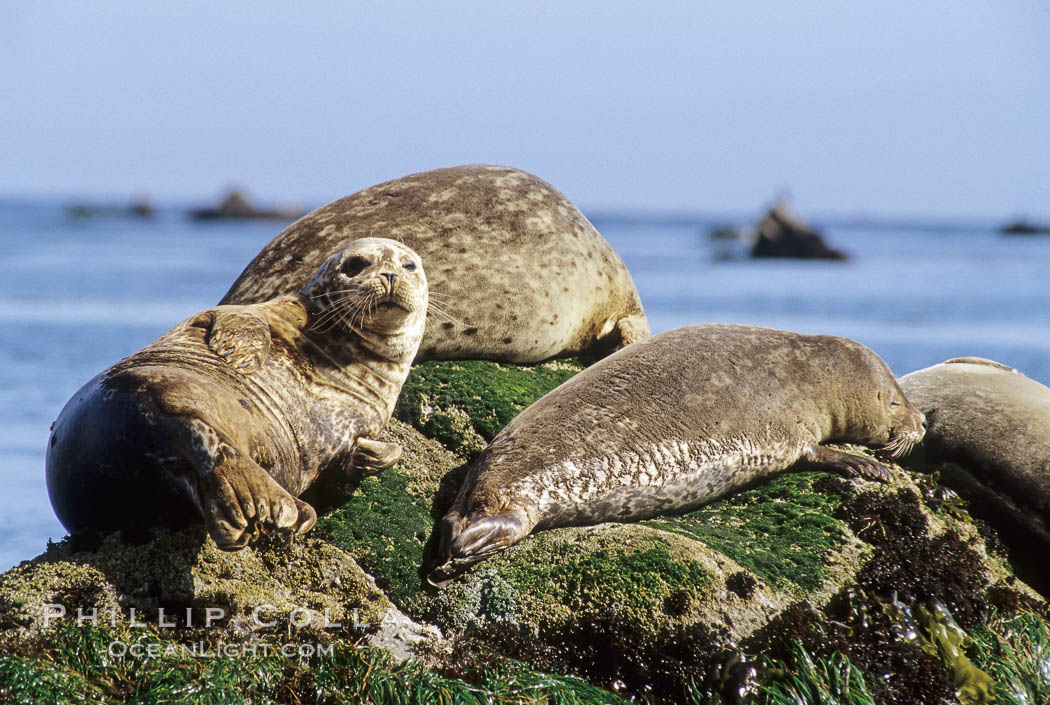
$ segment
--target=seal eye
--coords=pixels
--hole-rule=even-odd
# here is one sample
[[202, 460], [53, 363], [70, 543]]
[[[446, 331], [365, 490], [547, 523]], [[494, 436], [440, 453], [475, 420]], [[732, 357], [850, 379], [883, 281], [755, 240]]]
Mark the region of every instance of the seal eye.
[[351, 277], [355, 276], [363, 271], [369, 264], [368, 260], [359, 256], [355, 256], [344, 263], [341, 271], [348, 276]]
[[403, 264], [403, 268], [408, 271], [415, 271], [417, 267], [415, 263], [411, 261], [407, 261]]

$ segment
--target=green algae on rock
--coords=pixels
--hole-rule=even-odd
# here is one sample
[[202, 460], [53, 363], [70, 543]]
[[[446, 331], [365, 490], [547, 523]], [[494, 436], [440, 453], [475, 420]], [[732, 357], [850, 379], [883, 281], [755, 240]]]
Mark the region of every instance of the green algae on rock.
[[477, 455], [508, 422], [528, 405], [583, 369], [582, 364], [573, 358], [542, 363], [534, 366], [520, 366], [476, 360], [427, 362], [415, 367], [403, 387], [394, 415], [429, 437], [440, 441], [450, 450], [470, 459]]
[[404, 608], [422, 588], [420, 573], [426, 543], [430, 536], [438, 506], [450, 504], [456, 489], [455, 483], [465, 467], [463, 460], [434, 440], [425, 438], [405, 423], [393, 418], [381, 435], [382, 439], [399, 443], [404, 450], [399, 464], [375, 477], [365, 479], [345, 504], [319, 518], [314, 533], [347, 551], [372, 575], [395, 603]]
[[654, 624], [667, 615], [682, 616], [690, 605], [701, 600], [711, 588], [712, 576], [700, 562], [673, 545], [674, 539], [630, 525], [607, 525], [599, 527], [574, 528], [541, 533], [489, 561], [482, 569], [440, 591], [428, 608], [452, 629], [514, 623], [534, 632], [566, 618], [582, 619], [595, 610], [613, 609], [621, 620], [639, 625]]
[[[115, 533], [91, 550], [75, 551], [69, 540], [50, 546], [47, 552], [0, 575], [0, 623], [23, 629], [40, 627], [51, 619], [76, 619], [79, 609], [98, 618], [92, 621], [125, 626], [135, 619], [157, 622], [159, 618], [178, 627], [193, 627], [194, 612], [199, 625], [206, 609], [222, 611], [214, 632], [242, 638], [250, 633], [296, 628], [291, 617], [313, 636], [330, 637], [326, 624], [380, 624], [394, 606], [349, 556], [332, 544], [310, 537], [288, 541], [264, 541], [256, 548], [233, 552], [220, 551], [199, 527], [169, 534], [158, 534], [153, 540], [138, 544], [123, 543]], [[61, 605], [64, 617], [57, 617], [46, 605]], [[262, 605], [266, 610], [252, 614]]]
[[340, 509], [320, 518], [315, 530], [329, 540], [348, 551], [369, 573], [376, 577], [377, 582], [397, 604], [401, 604], [418, 591], [420, 584], [419, 568], [423, 560], [423, 550], [433, 524], [426, 499], [408, 490], [409, 477], [396, 469], [391, 469], [374, 478], [369, 478], [362, 482], [359, 493]]
[[749, 491], [738, 493], [680, 516], [647, 520], [644, 525], [679, 534], [701, 542], [733, 559], [773, 586], [781, 588], [793, 585], [802, 591], [818, 589], [828, 577], [825, 559], [847, 542], [846, 523], [833, 517], [832, 513], [849, 491], [850, 485], [825, 472], [806, 472], [781, 475]]

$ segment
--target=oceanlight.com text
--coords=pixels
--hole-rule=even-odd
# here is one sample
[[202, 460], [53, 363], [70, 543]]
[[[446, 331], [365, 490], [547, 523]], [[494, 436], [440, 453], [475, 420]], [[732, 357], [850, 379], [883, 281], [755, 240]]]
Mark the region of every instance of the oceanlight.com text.
[[230, 659], [264, 657], [279, 655], [288, 658], [334, 657], [334, 644], [306, 643], [290, 643], [278, 644], [266, 642], [228, 643], [208, 644], [202, 641], [194, 643], [130, 643], [118, 640], [109, 643], [107, 650], [110, 656], [117, 659], [133, 658], [139, 660], [164, 659], [194, 659], [223, 658]]

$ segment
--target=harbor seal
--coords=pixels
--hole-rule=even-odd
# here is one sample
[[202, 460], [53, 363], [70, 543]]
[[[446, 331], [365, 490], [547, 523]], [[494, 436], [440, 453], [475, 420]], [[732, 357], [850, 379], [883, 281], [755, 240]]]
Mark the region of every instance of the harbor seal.
[[323, 259], [348, 242], [380, 232], [413, 248], [426, 264], [432, 303], [431, 317], [416, 360], [478, 358], [527, 364], [565, 355], [598, 359], [629, 343], [648, 337], [650, 330], [634, 283], [622, 260], [580, 211], [550, 184], [526, 172], [503, 166], [471, 165], [427, 171], [377, 185], [338, 200], [308, 214], [277, 235], [248, 265], [220, 302], [226, 304], [254, 303], [299, 290]]
[[298, 497], [320, 477], [360, 477], [392, 465], [400, 455], [400, 446], [374, 440], [391, 414], [422, 336], [426, 317], [427, 283], [421, 260], [410, 248], [392, 240], [373, 238], [355, 241], [329, 257], [298, 293], [258, 304], [219, 306], [186, 319], [150, 345], [93, 378], [65, 405], [53, 427], [46, 459], [46, 480], [52, 507], [71, 534], [164, 525], [181, 526], [201, 516], [218, 546], [228, 550], [239, 549], [266, 531], [307, 531], [316, 519], [315, 509]]
[[625, 348], [576, 375], [521, 412], [493, 440], [468, 471], [454, 503], [440, 523], [437, 556], [427, 580], [438, 586], [472, 565], [517, 542], [532, 531], [564, 526], [630, 521], [688, 510], [790, 469], [814, 466], [886, 481], [891, 471], [871, 458], [828, 448], [821, 443], [841, 442], [883, 447], [894, 454], [903, 454], [923, 436], [923, 418], [906, 399], [889, 369], [875, 353], [852, 340], [736, 325], [712, 324], [673, 329]]
[[1050, 596], [1050, 576], [1044, 562], [1050, 548], [1050, 389], [1008, 366], [991, 360], [970, 357], [953, 359], [903, 376], [899, 381], [907, 397], [928, 417], [928, 434], [908, 462], [917, 469], [938, 468], [940, 481], [968, 501], [970, 512], [993, 526], [1004, 540], [1017, 574], [1042, 593]]

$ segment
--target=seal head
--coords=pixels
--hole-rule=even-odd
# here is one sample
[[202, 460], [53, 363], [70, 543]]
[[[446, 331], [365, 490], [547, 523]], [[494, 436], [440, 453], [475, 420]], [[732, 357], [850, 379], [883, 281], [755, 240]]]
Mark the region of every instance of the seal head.
[[355, 241], [342, 250], [329, 257], [299, 293], [312, 311], [311, 330], [323, 333], [335, 326], [341, 327], [356, 339], [356, 343], [387, 359], [402, 364], [409, 352], [413, 354], [422, 338], [429, 304], [428, 285], [421, 259], [411, 248], [391, 240], [379, 238], [365, 238]]

